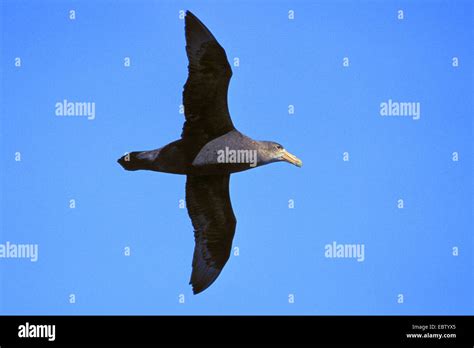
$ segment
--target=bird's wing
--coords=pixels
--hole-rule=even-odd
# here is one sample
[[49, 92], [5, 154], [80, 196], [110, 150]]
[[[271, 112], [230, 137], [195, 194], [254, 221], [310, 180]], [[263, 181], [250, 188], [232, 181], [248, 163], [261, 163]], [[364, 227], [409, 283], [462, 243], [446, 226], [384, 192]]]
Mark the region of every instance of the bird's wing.
[[185, 20], [186, 50], [189, 62], [188, 69], [188, 78], [184, 86], [183, 97], [184, 110], [186, 120], [183, 127], [182, 138], [191, 137], [199, 140], [198, 142], [204, 144], [234, 129], [232, 121], [229, 114], [227, 102], [227, 92], [232, 72], [224, 50], [203, 23], [195, 16], [187, 10]]
[[200, 293], [211, 285], [217, 278], [229, 258], [236, 225], [236, 220], [232, 208], [229, 193], [229, 183], [230, 175], [194, 176], [188, 174], [186, 185], [186, 201], [188, 212], [194, 228], [195, 246], [192, 265], [192, 273], [190, 281], [194, 294]]

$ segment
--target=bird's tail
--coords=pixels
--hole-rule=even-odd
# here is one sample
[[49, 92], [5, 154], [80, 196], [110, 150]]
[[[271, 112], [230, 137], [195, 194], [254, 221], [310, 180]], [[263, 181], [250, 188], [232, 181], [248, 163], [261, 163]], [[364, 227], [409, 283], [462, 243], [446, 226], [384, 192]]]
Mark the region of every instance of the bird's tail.
[[156, 158], [160, 150], [153, 150], [151, 151], [138, 151], [127, 153], [116, 161], [126, 170], [132, 171], [139, 170], [146, 170], [152, 169]]

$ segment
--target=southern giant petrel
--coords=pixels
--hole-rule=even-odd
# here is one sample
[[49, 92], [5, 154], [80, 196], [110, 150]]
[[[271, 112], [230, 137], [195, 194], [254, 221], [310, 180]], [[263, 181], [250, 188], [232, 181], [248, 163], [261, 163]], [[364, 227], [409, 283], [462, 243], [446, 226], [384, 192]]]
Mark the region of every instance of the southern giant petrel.
[[229, 194], [229, 174], [246, 170], [274, 162], [286, 161], [299, 167], [303, 166], [301, 160], [288, 152], [278, 143], [267, 141], [256, 141], [244, 135], [234, 128], [228, 109], [227, 98], [228, 88], [232, 73], [224, 50], [203, 23], [188, 10], [185, 19], [186, 52], [189, 61], [187, 81], [184, 86], [183, 97], [185, 120], [180, 139], [156, 150], [130, 152], [117, 161], [127, 170], [145, 170], [186, 175], [186, 202], [188, 213], [194, 228], [195, 245], [190, 283], [194, 294], [200, 293], [211, 285], [220, 274], [230, 255], [236, 224]]

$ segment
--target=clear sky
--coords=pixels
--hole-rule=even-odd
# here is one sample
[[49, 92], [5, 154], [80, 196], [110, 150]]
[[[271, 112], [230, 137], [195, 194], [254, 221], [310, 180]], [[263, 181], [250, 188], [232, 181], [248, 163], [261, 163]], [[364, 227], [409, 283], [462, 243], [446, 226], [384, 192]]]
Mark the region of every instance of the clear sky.
[[[124, 1], [1, 1], [0, 243], [38, 245], [38, 259], [0, 257], [0, 314], [474, 314], [473, 233], [473, 5], [472, 1], [274, 1]], [[231, 176], [231, 199], [238, 222], [232, 255], [218, 280], [203, 293], [194, 297], [188, 283], [194, 244], [192, 227], [185, 208], [180, 208], [186, 177], [152, 172], [126, 172], [115, 162], [125, 151], [155, 149], [179, 138], [184, 117], [178, 112], [187, 72], [183, 21], [179, 11], [189, 9], [205, 23], [225, 49], [234, 70], [229, 92], [229, 106], [234, 123], [241, 132], [256, 139], [277, 141], [304, 161], [302, 169], [281, 162]], [[58, 117], [55, 104], [63, 101], [95, 103], [95, 117]], [[334, 244], [364, 247], [364, 258], [327, 258], [326, 247]], [[392, 100], [391, 107], [409, 105], [406, 116], [381, 116], [381, 104]], [[124, 66], [126, 56], [130, 58], [130, 67]]]

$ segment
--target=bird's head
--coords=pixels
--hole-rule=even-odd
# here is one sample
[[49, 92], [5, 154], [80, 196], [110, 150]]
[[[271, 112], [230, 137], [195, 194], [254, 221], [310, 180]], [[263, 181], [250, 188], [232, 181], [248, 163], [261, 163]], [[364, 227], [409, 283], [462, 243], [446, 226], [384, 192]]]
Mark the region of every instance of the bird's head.
[[265, 141], [260, 142], [261, 145], [258, 152], [259, 158], [259, 162], [262, 162], [263, 164], [275, 162], [280, 161], [285, 161], [299, 167], [302, 167], [302, 161], [294, 155], [288, 152], [282, 145], [275, 142]]

